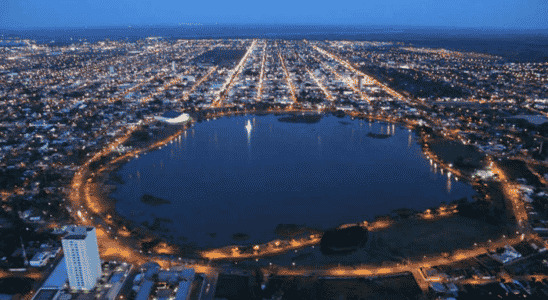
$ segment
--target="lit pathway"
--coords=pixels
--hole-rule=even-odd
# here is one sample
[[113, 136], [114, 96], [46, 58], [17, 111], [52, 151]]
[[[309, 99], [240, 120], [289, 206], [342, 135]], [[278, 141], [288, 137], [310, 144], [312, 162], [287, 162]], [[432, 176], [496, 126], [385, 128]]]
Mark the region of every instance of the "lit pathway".
[[407, 264], [397, 263], [381, 267], [365, 265], [345, 266], [326, 268], [315, 268], [304, 266], [283, 267], [277, 266], [274, 268], [264, 268], [264, 273], [273, 273], [281, 275], [304, 276], [309, 276], [314, 275], [318, 276], [349, 277], [369, 277], [382, 276], [407, 272], [411, 272], [415, 278], [420, 287], [424, 290], [428, 290], [428, 283], [419, 271], [419, 268], [426, 268], [441, 265], [451, 264], [461, 260], [469, 259], [479, 255], [488, 253], [488, 250], [492, 250], [508, 244], [514, 244], [520, 242], [522, 238], [507, 239], [509, 238], [502, 238], [498, 241], [488, 242], [484, 246], [466, 250], [457, 250], [453, 256], [449, 257], [445, 257], [438, 255], [431, 257], [426, 257], [422, 260], [417, 261], [413, 261]]
[[192, 86], [190, 90], [184, 92], [182, 99], [184, 101], [188, 101], [190, 94], [200, 85], [205, 81], [216, 71], [218, 67], [216, 66], [215, 66], [205, 75], [201, 78]]
[[[265, 268], [265, 272], [271, 272], [283, 275], [310, 275], [351, 277], [352, 276], [379, 276], [404, 272], [412, 272], [422, 288], [426, 287], [424, 280], [418, 272], [419, 267], [429, 267], [451, 263], [486, 253], [488, 249], [492, 250], [508, 244], [516, 244], [526, 237], [522, 235], [516, 238], [510, 239], [504, 236], [497, 241], [489, 241], [475, 248], [456, 250], [451, 257], [444, 256], [438, 254], [404, 264], [397, 263], [380, 267], [375, 266], [361, 265], [345, 267], [317, 268], [295, 265], [290, 267], [278, 266], [271, 268]], [[92, 210], [100, 215], [104, 212], [94, 195], [89, 184], [85, 184], [85, 180], [92, 175], [88, 170], [89, 165], [106, 155], [127, 140], [131, 133], [139, 127], [128, 128], [127, 134], [105, 148], [100, 152], [96, 154], [81, 167], [73, 179], [71, 197], [75, 211], [79, 211], [80, 224], [91, 224], [87, 212], [82, 212], [84, 204]], [[264, 259], [271, 255], [276, 255], [294, 249], [317, 245], [321, 239], [318, 234], [305, 239], [299, 240], [273, 242], [263, 245], [258, 245], [253, 249], [257, 252], [249, 254], [240, 254], [237, 248], [223, 248], [202, 253], [203, 257], [211, 260], [226, 259], [240, 259], [259, 258]], [[136, 263], [149, 260], [150, 258], [140, 254], [125, 244], [116, 236], [109, 234], [108, 230], [116, 230], [109, 227], [98, 227], [98, 238], [102, 247], [102, 255], [120, 257], [130, 262]], [[513, 203], [517, 203], [520, 199], [516, 187], [510, 184], [506, 184], [505, 193], [511, 198]], [[129, 158], [139, 153], [168, 143], [172, 136], [147, 148], [127, 154], [125, 158]], [[499, 175], [500, 182], [506, 182], [507, 178], [501, 169], [493, 163], [493, 172]], [[211, 266], [203, 265], [192, 265], [199, 272], [212, 272]], [[164, 267], [169, 266], [173, 262], [163, 259], [153, 258]], [[527, 216], [520, 213], [516, 217], [521, 221], [526, 221]], [[165, 253], [169, 253], [169, 247], [164, 245]], [[367, 226], [373, 230], [376, 228], [372, 224]], [[119, 230], [120, 236], [124, 236], [123, 231]], [[527, 235], [527, 238], [534, 238], [534, 235]], [[104, 221], [110, 224], [108, 219]], [[379, 225], [379, 229], [385, 227]]]
[[290, 75], [288, 71], [284, 60], [280, 50], [279, 49], [278, 43], [276, 41], [276, 46], [278, 54], [280, 60], [285, 73], [285, 77], [288, 84], [290, 88], [291, 96], [294, 103], [298, 102], [297, 101], [295, 90], [295, 88], [290, 77]]
[[261, 70], [260, 74], [259, 83], [257, 90], [257, 94], [256, 101], [260, 102], [261, 101], [262, 89], [264, 74], [264, 68], [266, 57], [266, 53], [267, 41], [264, 41], [263, 54], [261, 65]]
[[324, 68], [328, 69], [331, 73], [335, 75], [337, 79], [347, 84], [347, 86], [351, 89], [356, 93], [359, 94], [362, 100], [367, 100], [367, 102], [371, 102], [370, 101], [369, 97], [355, 86], [354, 82], [350, 78], [346, 77], [343, 78], [335, 69], [324, 62], [320, 61], [317, 57], [313, 56], [313, 59], [320, 63]]
[[[164, 268], [168, 268], [173, 265], [176, 261], [169, 260], [156, 256], [159, 254], [172, 254], [173, 248], [165, 243], [161, 243], [155, 250], [154, 254], [150, 255], [137, 251], [128, 244], [131, 240], [130, 233], [124, 228], [115, 228], [115, 224], [111, 220], [107, 210], [101, 203], [102, 192], [97, 184], [93, 183], [95, 173], [89, 172], [89, 165], [94, 162], [105, 156], [122, 144], [131, 136], [132, 132], [141, 128], [136, 126], [129, 129], [126, 134], [96, 154], [80, 167], [73, 178], [72, 185], [69, 196], [72, 206], [71, 211], [75, 213], [77, 217], [76, 220], [78, 225], [88, 225], [96, 227], [100, 254], [103, 259], [121, 259], [128, 262], [139, 265], [148, 261], [154, 261], [160, 264]], [[109, 165], [124, 160], [129, 159], [149, 150], [165, 145], [173, 140], [179, 133], [173, 135], [146, 148], [132, 151], [115, 159], [109, 163]], [[185, 265], [194, 268], [196, 272], [205, 273], [213, 272], [211, 267], [204, 264], [194, 263]], [[93, 220], [92, 214], [99, 215], [102, 220]], [[107, 167], [102, 167], [98, 173], [111, 170]], [[88, 210], [92, 212], [91, 215]]]
[[505, 196], [510, 202], [511, 207], [519, 229], [519, 232], [515, 233], [521, 233], [521, 238], [540, 240], [538, 236], [532, 229], [529, 223], [528, 214], [521, 196], [520, 186], [518, 183], [512, 182], [509, 180], [500, 167], [498, 167], [497, 162], [493, 160], [491, 168], [493, 173], [497, 174], [503, 188], [503, 192]]
[[[150, 77], [134, 85], [130, 88], [124, 91], [119, 95], [117, 97], [109, 98], [108, 102], [112, 102], [123, 99], [126, 95], [134, 91], [153, 80], [157, 79], [167, 74], [163, 70], [156, 75]], [[208, 50], [202, 50], [185, 61], [185, 63], [207, 51]], [[146, 73], [152, 70], [153, 68], [154, 67], [149, 67], [144, 70], [139, 71], [141, 72], [136, 73], [136, 75]], [[168, 48], [163, 50], [166, 51], [170, 48], [172, 49], [179, 45], [180, 44], [175, 44]], [[168, 66], [166, 65], [165, 65], [158, 70], [161, 70], [166, 67]], [[137, 57], [139, 56], [134, 56]]]
[[[147, 102], [157, 95], [160, 94], [173, 85], [177, 84], [178, 83], [182, 80], [182, 77], [178, 76], [177, 76], [159, 88], [154, 92], [150, 95], [142, 99], [141, 98], [141, 102]], [[196, 54], [192, 56], [185, 61], [185, 63], [188, 62], [204, 53], [211, 50], [215, 48], [217, 46], [213, 46]], [[184, 74], [188, 75], [189, 71], [187, 69]], [[202, 82], [201, 80], [200, 83]]]
[[308, 63], [304, 60], [300, 54], [296, 53], [297, 57], [303, 62], [305, 69], [309, 75], [320, 88], [325, 95], [326, 97], [329, 101], [333, 101], [335, 99], [334, 98], [325, 87], [316, 77], [310, 70], [308, 67]]
[[221, 106], [228, 93], [235, 78], [237, 78], [243, 69], [243, 67], [247, 59], [253, 50], [257, 42], [258, 41], [254, 39], [252, 43], [247, 50], [245, 54], [236, 67], [230, 72], [227, 79], [222, 87], [219, 91], [213, 103], [213, 107], [217, 107]]
[[[366, 84], [374, 84], [380, 87], [384, 90], [389, 94], [402, 101], [406, 101], [404, 97], [400, 94], [392, 89], [376, 80], [370, 76], [358, 70], [348, 62], [339, 58], [333, 54], [326, 51], [320, 48], [315, 45], [311, 45], [313, 48], [325, 56], [329, 57], [338, 62], [350, 70], [364, 77]], [[309, 43], [308, 41], [305, 42]]]

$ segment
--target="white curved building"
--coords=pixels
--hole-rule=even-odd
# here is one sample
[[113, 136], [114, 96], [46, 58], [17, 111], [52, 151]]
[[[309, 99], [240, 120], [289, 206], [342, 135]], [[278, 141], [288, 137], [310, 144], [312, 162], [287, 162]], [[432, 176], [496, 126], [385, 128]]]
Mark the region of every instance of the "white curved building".
[[163, 122], [171, 124], [179, 124], [187, 122], [192, 120], [192, 119], [189, 114], [185, 113], [179, 113], [171, 111], [165, 113], [161, 116], [156, 116], [155, 119], [161, 122]]

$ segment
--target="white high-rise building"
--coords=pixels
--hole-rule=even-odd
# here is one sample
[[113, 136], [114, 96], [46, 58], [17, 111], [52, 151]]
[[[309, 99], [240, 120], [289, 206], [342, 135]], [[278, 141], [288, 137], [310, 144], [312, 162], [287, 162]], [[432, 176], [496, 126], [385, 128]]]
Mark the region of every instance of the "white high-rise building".
[[95, 228], [86, 226], [76, 226], [69, 229], [68, 233], [62, 240], [63, 251], [66, 259], [67, 271], [70, 287], [79, 290], [91, 290], [95, 285], [98, 279], [100, 279], [102, 273]]
[[174, 71], [175, 73], [176, 69], [175, 61], [172, 61], [172, 71]]

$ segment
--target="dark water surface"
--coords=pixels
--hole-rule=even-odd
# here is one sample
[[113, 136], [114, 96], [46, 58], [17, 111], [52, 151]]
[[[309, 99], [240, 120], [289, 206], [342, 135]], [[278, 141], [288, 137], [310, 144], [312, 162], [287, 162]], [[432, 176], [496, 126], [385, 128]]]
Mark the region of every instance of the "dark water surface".
[[[404, 127], [390, 124], [338, 118], [326, 115], [315, 123], [280, 122], [281, 115], [254, 116], [248, 115], [220, 119], [199, 123], [168, 145], [129, 162], [118, 171], [124, 182], [112, 196], [120, 200], [116, 206], [119, 213], [127, 218], [140, 222], [146, 221], [152, 224], [155, 218], [166, 218], [172, 221], [160, 223], [176, 237], [184, 237], [202, 247], [216, 247], [236, 243], [232, 238], [233, 233], [245, 233], [251, 237], [243, 244], [265, 242], [275, 239], [274, 229], [280, 223], [300, 225], [324, 230], [344, 223], [372, 220], [375, 215], [387, 214], [395, 209], [405, 207], [421, 210], [475, 194], [468, 184], [448, 179], [446, 172], [442, 175], [429, 164], [416, 141], [415, 134]], [[170, 204], [154, 206], [141, 203], [140, 198], [144, 193], [167, 200]], [[373, 138], [370, 132], [389, 137]], [[245, 128], [249, 119], [251, 126], [250, 132]]]

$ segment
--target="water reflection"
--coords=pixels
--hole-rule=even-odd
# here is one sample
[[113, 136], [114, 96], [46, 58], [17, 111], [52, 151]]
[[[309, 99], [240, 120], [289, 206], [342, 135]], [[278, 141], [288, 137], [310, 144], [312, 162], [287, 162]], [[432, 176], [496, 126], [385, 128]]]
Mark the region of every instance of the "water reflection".
[[[244, 232], [259, 242], [275, 239], [274, 230], [279, 223], [315, 223], [326, 228], [348, 222], [362, 221], [389, 211], [408, 200], [418, 210], [439, 205], [439, 201], [449, 201], [474, 194], [473, 190], [462, 182], [451, 183], [458, 179], [446, 169], [441, 179], [432, 159], [424, 157], [412, 131], [408, 130], [407, 147], [403, 147], [406, 135], [402, 127], [396, 133], [395, 125], [371, 121], [368, 128], [364, 121], [346, 119], [352, 126], [338, 126], [340, 118], [325, 116], [317, 123], [303, 124], [289, 124], [278, 121], [279, 116], [253, 116], [249, 115], [213, 120], [196, 124], [192, 132], [183, 132], [177, 142], [166, 146], [161, 150], [145, 154], [124, 166], [119, 172], [125, 183], [118, 186], [114, 197], [127, 201], [117, 201], [116, 208], [124, 215], [147, 212], [145, 217], [136, 217], [136, 222], [155, 221], [146, 216], [153, 212], [159, 216], [175, 220], [169, 227], [174, 236], [184, 236], [201, 247], [205, 245], [204, 232], [219, 232], [216, 241], [207, 240], [209, 246], [223, 246], [233, 242], [231, 235], [240, 231], [241, 224], [249, 225]], [[172, 201], [172, 206], [151, 207], [136, 200], [146, 193]], [[364, 138], [371, 131], [385, 133], [395, 137], [388, 145], [385, 140]], [[221, 150], [210, 151], [214, 141]], [[253, 132], [253, 152], [251, 157], [251, 136]], [[159, 175], [171, 180], [158, 180]], [[256, 130], [260, 121], [263, 130]], [[347, 146], [351, 136], [356, 138]], [[342, 204], [333, 206], [334, 200]], [[198, 197], [204, 201], [192, 201]], [[364, 208], [364, 197], [368, 204]], [[226, 219], [227, 214], [235, 217]], [[242, 223], [236, 225], [233, 219]], [[235, 139], [234, 132], [240, 137]]]
[[317, 139], [318, 141], [318, 156], [321, 158], [323, 155], [323, 150], [322, 150], [323, 148], [321, 136], [318, 135]]
[[249, 119], [248, 118], [247, 123], [245, 127], [247, 132], [247, 137], [248, 151], [250, 151], [251, 140], [250, 142], [252, 127], [252, 126]]
[[411, 130], [409, 130], [408, 141], [408, 148], [410, 148], [412, 144], [412, 137]]

